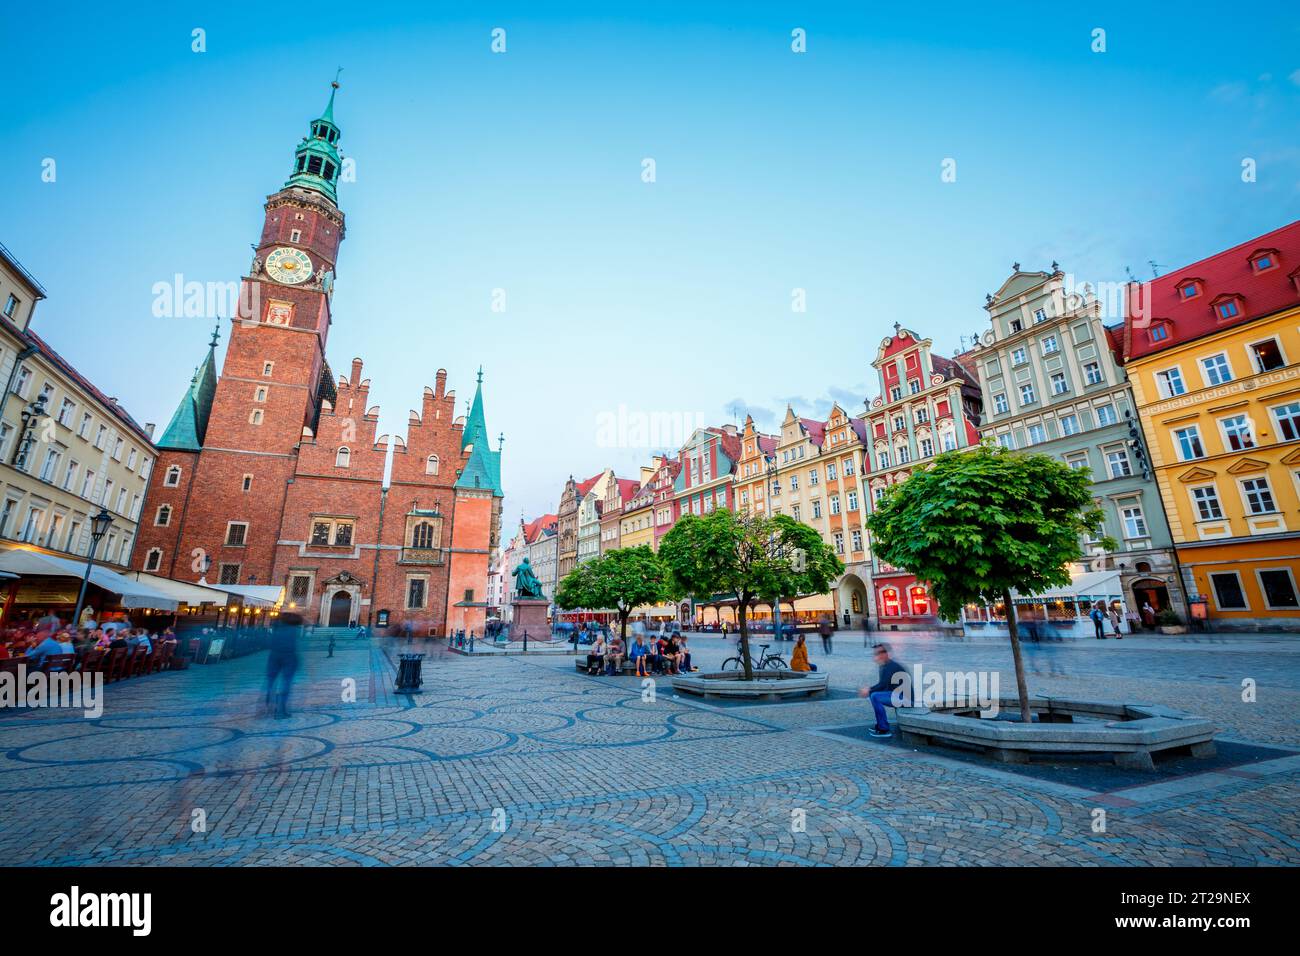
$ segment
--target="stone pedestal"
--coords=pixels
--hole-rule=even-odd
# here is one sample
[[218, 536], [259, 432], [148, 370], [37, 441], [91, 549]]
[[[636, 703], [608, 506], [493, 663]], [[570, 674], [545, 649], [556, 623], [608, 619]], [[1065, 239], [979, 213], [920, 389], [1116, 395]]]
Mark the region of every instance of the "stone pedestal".
[[549, 601], [543, 598], [517, 598], [512, 602], [513, 614], [510, 630], [511, 640], [522, 640], [526, 630], [529, 640], [550, 640], [550, 630], [547, 617]]

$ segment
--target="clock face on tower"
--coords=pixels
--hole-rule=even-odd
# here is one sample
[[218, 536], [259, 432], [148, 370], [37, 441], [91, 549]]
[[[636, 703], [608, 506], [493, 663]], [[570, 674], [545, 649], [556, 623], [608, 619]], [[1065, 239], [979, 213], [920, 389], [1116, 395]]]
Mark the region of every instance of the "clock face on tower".
[[285, 284], [299, 284], [310, 278], [313, 272], [313, 265], [308, 255], [300, 250], [280, 246], [268, 254], [264, 267], [269, 276], [276, 281]]

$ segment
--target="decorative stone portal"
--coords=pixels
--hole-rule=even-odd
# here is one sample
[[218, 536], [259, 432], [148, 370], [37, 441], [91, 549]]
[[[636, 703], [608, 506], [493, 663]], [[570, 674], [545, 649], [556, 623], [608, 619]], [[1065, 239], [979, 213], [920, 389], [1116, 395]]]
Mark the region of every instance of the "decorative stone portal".
[[360, 620], [362, 586], [359, 579], [345, 571], [323, 582], [321, 589], [321, 602], [318, 620], [321, 626], [334, 627], [347, 627], [354, 621]]

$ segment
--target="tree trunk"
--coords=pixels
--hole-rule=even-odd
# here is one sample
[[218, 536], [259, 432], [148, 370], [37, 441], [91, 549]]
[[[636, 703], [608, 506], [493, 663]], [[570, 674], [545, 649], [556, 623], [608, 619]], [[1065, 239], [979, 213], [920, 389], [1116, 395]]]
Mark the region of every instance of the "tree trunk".
[[623, 643], [625, 651], [627, 647], [626, 636], [626, 626], [631, 608], [626, 611], [620, 610], [619, 613], [620, 633], [620, 637]]
[[1029, 704], [1029, 698], [1019, 638], [1015, 607], [1012, 601], [1010, 590], [1005, 590], [1003, 596], [1007, 612], [1007, 619], [1010, 642], [1012, 649], [1022, 722], [1032, 722], [1032, 714]]
[[747, 620], [747, 614], [749, 599], [749, 594], [740, 595], [738, 603], [738, 621], [740, 632], [740, 647], [739, 651], [744, 672], [744, 680], [749, 681], [754, 680], [750, 651]]

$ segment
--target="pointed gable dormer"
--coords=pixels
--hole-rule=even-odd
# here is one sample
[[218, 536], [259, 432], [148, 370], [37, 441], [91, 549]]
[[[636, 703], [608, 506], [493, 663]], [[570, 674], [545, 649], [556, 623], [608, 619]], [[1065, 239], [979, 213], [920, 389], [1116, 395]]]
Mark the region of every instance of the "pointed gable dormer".
[[213, 332], [208, 352], [197, 368], [186, 392], [157, 444], [160, 449], [194, 451], [200, 450], [203, 445], [217, 383], [215, 352], [218, 341], [219, 325]]

